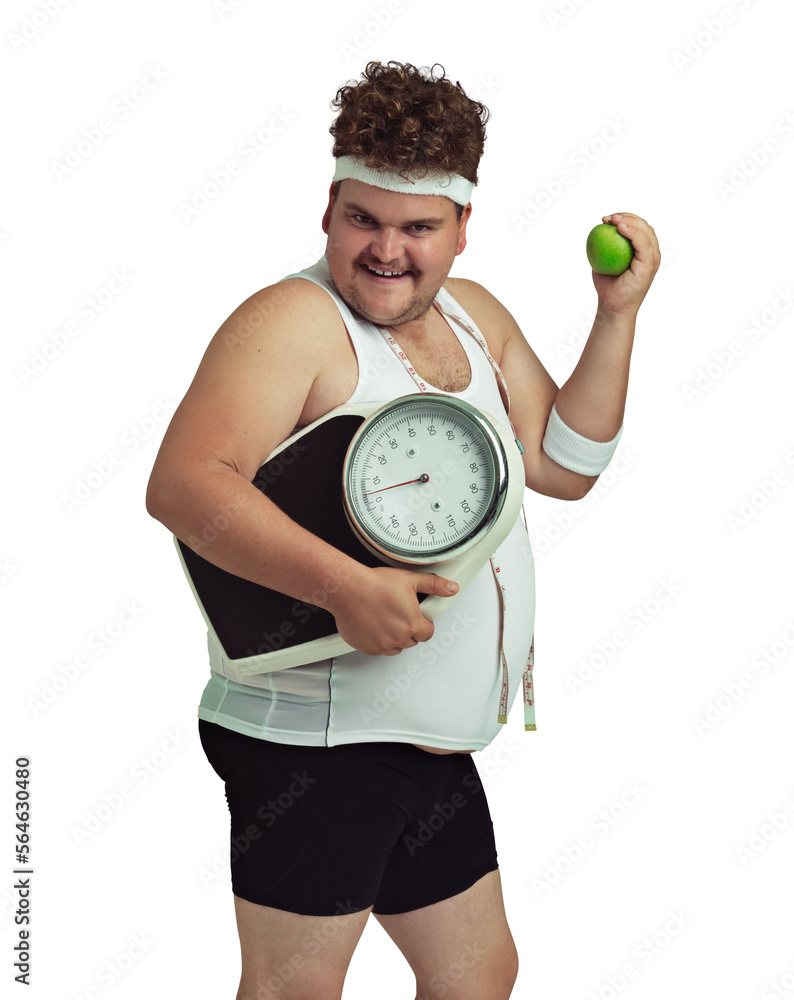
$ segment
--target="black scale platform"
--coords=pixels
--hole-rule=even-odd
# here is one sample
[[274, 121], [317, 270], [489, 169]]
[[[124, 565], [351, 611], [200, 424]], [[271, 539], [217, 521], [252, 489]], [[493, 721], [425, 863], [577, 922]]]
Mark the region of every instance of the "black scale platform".
[[[295, 522], [363, 564], [372, 567], [384, 564], [358, 541], [345, 516], [342, 488], [343, 463], [350, 442], [365, 418], [358, 415], [342, 415], [329, 419], [291, 445], [287, 440], [281, 453], [291, 455], [289, 464], [281, 462], [277, 454], [259, 469], [252, 482]], [[178, 544], [197, 594], [228, 658], [234, 660], [270, 652], [278, 648], [289, 648], [336, 633], [335, 620], [329, 612], [227, 572], [208, 561], [178, 539]]]

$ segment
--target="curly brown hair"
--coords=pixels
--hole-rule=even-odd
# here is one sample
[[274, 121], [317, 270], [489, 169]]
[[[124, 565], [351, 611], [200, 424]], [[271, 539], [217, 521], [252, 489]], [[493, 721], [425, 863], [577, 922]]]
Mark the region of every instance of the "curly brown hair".
[[490, 113], [482, 103], [468, 98], [459, 82], [454, 83], [446, 77], [444, 68], [438, 64], [420, 69], [408, 63], [371, 61], [366, 66], [361, 81], [346, 84], [339, 89], [331, 106], [340, 112], [329, 130], [334, 138], [333, 155], [363, 157], [368, 168], [398, 170], [402, 177], [419, 179], [432, 169], [459, 174], [476, 184], [478, 163], [482, 154], [486, 135], [484, 127]]

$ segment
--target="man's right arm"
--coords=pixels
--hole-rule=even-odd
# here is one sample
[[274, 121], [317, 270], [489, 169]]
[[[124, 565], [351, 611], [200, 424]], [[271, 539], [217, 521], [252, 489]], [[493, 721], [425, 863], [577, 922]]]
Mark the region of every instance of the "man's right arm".
[[[389, 655], [432, 636], [434, 626], [422, 616], [416, 592], [447, 593], [446, 580], [423, 573], [387, 568], [369, 569], [295, 523], [252, 484], [253, 476], [274, 448], [287, 438], [299, 420], [315, 380], [328, 360], [321, 331], [328, 325], [328, 299], [325, 292], [301, 278], [257, 291], [231, 314], [212, 339], [189, 388], [167, 428], [150, 477], [146, 500], [147, 511], [187, 545], [201, 538], [200, 555], [228, 572], [326, 609], [334, 615], [340, 635], [352, 646], [372, 655]], [[205, 531], [213, 523], [225, 526], [215, 534]]]

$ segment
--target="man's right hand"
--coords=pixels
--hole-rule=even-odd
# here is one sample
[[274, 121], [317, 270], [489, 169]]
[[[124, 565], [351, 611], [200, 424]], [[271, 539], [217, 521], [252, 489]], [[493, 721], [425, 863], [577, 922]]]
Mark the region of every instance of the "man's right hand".
[[421, 614], [421, 606], [416, 595], [420, 593], [449, 597], [457, 593], [458, 584], [433, 574], [387, 567], [366, 568], [353, 585], [341, 589], [328, 604], [328, 609], [334, 615], [339, 634], [350, 646], [368, 655], [395, 655], [432, 637], [435, 625]]

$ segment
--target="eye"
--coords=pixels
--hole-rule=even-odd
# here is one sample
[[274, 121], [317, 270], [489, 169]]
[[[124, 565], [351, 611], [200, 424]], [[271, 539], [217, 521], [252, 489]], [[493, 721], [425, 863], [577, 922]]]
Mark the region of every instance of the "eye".
[[360, 214], [356, 214], [351, 217], [358, 223], [364, 225], [371, 224], [373, 220], [369, 217]]
[[421, 232], [428, 231], [432, 228], [425, 224], [413, 224], [411, 228], [416, 232]]

